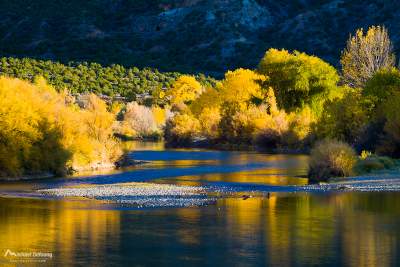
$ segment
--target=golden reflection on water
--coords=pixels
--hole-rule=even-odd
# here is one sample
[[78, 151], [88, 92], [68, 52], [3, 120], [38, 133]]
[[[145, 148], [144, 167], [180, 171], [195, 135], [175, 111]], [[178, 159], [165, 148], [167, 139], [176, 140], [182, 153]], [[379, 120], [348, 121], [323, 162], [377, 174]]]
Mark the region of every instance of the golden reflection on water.
[[134, 141], [125, 141], [127, 142], [122, 142], [123, 148], [124, 150], [129, 151], [147, 150], [151, 150], [156, 151], [164, 150], [164, 146], [165, 147], [163, 142], [152, 142]]
[[283, 174], [283, 171], [279, 169], [272, 169], [262, 169], [246, 171], [231, 173], [218, 173], [195, 175], [191, 175], [175, 177], [170, 179], [166, 178], [159, 179], [154, 181], [158, 183], [172, 183], [180, 185], [201, 185], [201, 181], [214, 182], [228, 182], [250, 184], [257, 184], [280, 185], [304, 185], [308, 184], [308, 179], [291, 176], [282, 175], [278, 175], [279, 172]]
[[[89, 202], [65, 201], [34, 201], [33, 206], [29, 200], [22, 200], [16, 202], [12, 208], [7, 208], [0, 219], [0, 258], [6, 249], [19, 252], [53, 252], [57, 251], [56, 260], [67, 265], [74, 263], [81, 254], [89, 255], [93, 258], [92, 263], [98, 262], [98, 266], [102, 266], [102, 261], [106, 251], [107, 243], [118, 244], [119, 240], [120, 220], [120, 211], [88, 209]], [[2, 200], [0, 205], [8, 202]], [[85, 251], [77, 250], [77, 248], [83, 248]], [[3, 205], [0, 210], [5, 210]]]
[[[172, 261], [170, 254], [177, 248], [190, 248], [192, 253], [199, 253], [208, 248], [215, 250], [215, 255], [210, 253], [211, 260], [219, 261], [223, 256], [224, 262], [237, 261], [239, 265], [245, 259], [258, 264], [285, 266], [295, 263], [302, 265], [345, 264], [349, 266], [390, 266], [396, 264], [400, 230], [398, 224], [400, 216], [400, 194], [376, 194], [348, 193], [324, 195], [303, 194], [271, 194], [269, 198], [256, 197], [245, 200], [239, 197], [219, 199], [215, 205], [207, 207], [141, 211], [108, 210], [95, 201], [53, 201], [22, 199], [0, 199], [0, 258], [5, 248], [17, 251], [46, 251], [55, 252], [56, 263], [72, 264], [78, 260], [89, 262], [93, 266], [102, 266], [110, 256], [117, 260], [121, 257], [135, 257], [142, 265], [146, 259], [133, 249], [123, 255], [119, 243], [131, 244], [146, 248], [156, 247], [163, 251], [152, 250], [151, 253]], [[156, 239], [130, 239], [132, 231], [147, 236], [153, 232], [164, 233]], [[114, 250], [115, 255], [110, 254], [110, 248]], [[189, 253], [187, 249], [177, 253]]]
[[[399, 265], [400, 211], [400, 193], [351, 193], [314, 194], [300, 193], [273, 193], [268, 197], [255, 197], [243, 200], [240, 193], [233, 197], [218, 199], [215, 205], [189, 208], [137, 210], [94, 201], [66, 200], [43, 200], [23, 198], [0, 198], [0, 266], [5, 250], [54, 252], [53, 265], [70, 265], [102, 266], [109, 262], [120, 266], [128, 262], [132, 265], [177, 265], [181, 263], [202, 265], [260, 266], [264, 265], [283, 266], [295, 265], [310, 266], [330, 265], [365, 266], [390, 266]], [[253, 184], [282, 185], [306, 184], [308, 180], [297, 177], [306, 173], [307, 156], [268, 155], [253, 153], [234, 153], [222, 156], [218, 153], [209, 158], [161, 160], [133, 168], [143, 171], [147, 168], [162, 169], [201, 166], [202, 172], [186, 172], [180, 176], [167, 178], [168, 171], [153, 182], [161, 183], [173, 183], [181, 185], [201, 186], [204, 181]], [[8, 183], [0, 186], [2, 191], [13, 192], [32, 192], [37, 185], [33, 183]], [[129, 149], [159, 151], [163, 150], [163, 143], [152, 143], [132, 142]], [[209, 173], [206, 168], [221, 165], [224, 171], [231, 166], [241, 167], [229, 173]], [[263, 163], [259, 169], [246, 168], [251, 164]]]
[[[179, 240], [180, 240], [182, 244], [191, 245], [198, 245], [200, 242], [200, 229], [195, 225], [198, 225], [200, 221], [201, 217], [201, 211], [198, 209], [181, 209], [176, 211], [177, 216], [185, 223], [185, 227], [182, 227], [177, 230], [178, 232]], [[191, 225], [195, 227], [190, 227]]]
[[151, 167], [172, 167], [170, 166], [177, 167], [187, 167], [203, 165], [215, 165], [218, 163], [214, 160], [172, 160], [168, 161], [155, 161], [151, 162]]
[[[386, 210], [387, 206], [398, 206], [400, 202], [400, 195], [393, 196], [378, 204], [385, 209], [378, 210], [374, 209], [370, 211], [368, 194], [349, 194], [314, 196], [306, 194], [291, 196], [282, 196], [272, 195], [268, 198], [252, 198], [245, 200], [238, 198], [220, 199], [217, 205], [226, 211], [226, 221], [224, 226], [227, 232], [225, 236], [228, 243], [240, 242], [238, 254], [251, 257], [252, 248], [263, 246], [268, 254], [265, 264], [285, 266], [295, 262], [310, 265], [318, 265], [329, 262], [332, 258], [351, 266], [393, 266], [393, 257], [396, 257], [399, 229], [395, 223], [395, 229], [385, 228], [386, 224], [399, 216], [400, 210], [393, 214], [394, 209]], [[383, 218], [381, 213], [386, 214]]]
[[219, 173], [215, 174], [208, 174], [202, 175], [198, 178], [201, 180], [217, 182], [218, 181], [224, 182], [245, 183], [261, 184], [276, 185], [304, 185], [308, 183], [308, 179], [304, 178], [293, 177], [279, 174], [283, 171], [279, 169], [269, 168], [271, 169], [262, 169], [246, 171], [224, 174]]

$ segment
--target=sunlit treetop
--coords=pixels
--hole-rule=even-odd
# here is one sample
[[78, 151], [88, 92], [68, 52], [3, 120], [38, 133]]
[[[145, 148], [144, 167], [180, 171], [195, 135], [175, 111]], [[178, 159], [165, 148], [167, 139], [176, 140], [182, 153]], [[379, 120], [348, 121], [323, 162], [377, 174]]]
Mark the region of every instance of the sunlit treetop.
[[241, 104], [245, 104], [253, 98], [264, 99], [264, 94], [260, 84], [266, 80], [266, 77], [251, 70], [241, 68], [234, 71], [229, 71], [225, 74], [225, 78], [222, 82], [220, 86], [220, 90], [221, 96], [225, 102], [237, 102]]
[[343, 80], [349, 85], [353, 87], [363, 87], [369, 78], [373, 76], [379, 70], [393, 67], [395, 64], [395, 56], [393, 52], [393, 46], [390, 40], [388, 32], [385, 27], [377, 26], [371, 26], [365, 33], [363, 29], [359, 29], [354, 36], [350, 36], [345, 49], [342, 54], [341, 60]]
[[313, 102], [314, 98], [324, 96], [328, 97], [332, 90], [336, 90], [339, 79], [336, 69], [318, 57], [312, 56], [296, 51], [292, 53], [286, 50], [269, 49], [258, 66], [258, 72], [270, 78], [265, 83], [265, 88], [272, 87], [275, 91], [276, 97], [278, 102], [279, 108], [283, 108], [287, 111], [292, 111], [310, 104]]
[[171, 88], [167, 91], [167, 95], [170, 99], [170, 104], [173, 105], [185, 104], [189, 103], [194, 100], [200, 95], [203, 90], [202, 85], [192, 76], [186, 75], [182, 75], [174, 82]]

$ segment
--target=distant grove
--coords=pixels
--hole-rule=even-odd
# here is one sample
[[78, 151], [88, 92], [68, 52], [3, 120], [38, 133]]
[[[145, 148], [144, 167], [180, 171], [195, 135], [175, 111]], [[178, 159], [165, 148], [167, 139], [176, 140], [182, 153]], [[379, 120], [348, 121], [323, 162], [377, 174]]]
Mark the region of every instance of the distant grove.
[[[127, 68], [116, 64], [108, 66], [103, 66], [97, 63], [79, 62], [72, 62], [67, 65], [47, 60], [47, 61], [28, 58], [21, 58], [4, 57], [0, 59], [0, 75], [22, 79], [32, 82], [36, 76], [44, 77], [48, 83], [60, 91], [66, 89], [71, 93], [75, 94], [90, 93], [112, 96], [119, 95], [133, 101], [137, 94], [141, 94], [150, 93], [164, 88], [169, 88], [171, 85], [180, 74], [176, 72], [159, 72], [158, 70], [149, 68], [139, 69], [135, 67], [131, 68]], [[198, 80], [204, 83], [213, 80], [202, 75], [197, 75]]]

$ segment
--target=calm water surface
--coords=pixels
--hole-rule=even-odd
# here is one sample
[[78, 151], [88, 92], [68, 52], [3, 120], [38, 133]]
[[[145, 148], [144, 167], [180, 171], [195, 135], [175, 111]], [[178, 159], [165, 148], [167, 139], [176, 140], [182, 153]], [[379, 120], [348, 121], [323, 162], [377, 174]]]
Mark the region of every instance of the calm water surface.
[[64, 185], [107, 184], [137, 181], [145, 181], [191, 185], [203, 185], [228, 186], [244, 188], [248, 187], [303, 184], [307, 182], [303, 177], [306, 173], [307, 156], [266, 155], [254, 153], [183, 150], [165, 151], [161, 144], [136, 145], [134, 157], [151, 163], [117, 172], [105, 172], [85, 177], [75, 177], [31, 183], [9, 183], [0, 185], [0, 192], [8, 196], [0, 197], [0, 264], [14, 265], [4, 254], [7, 250], [15, 251], [52, 252], [54, 256], [42, 265], [69, 266], [73, 265], [90, 266], [219, 266], [261, 266], [265, 265], [280, 266], [318, 266], [322, 265], [337, 266], [395, 266], [400, 264], [400, 193], [372, 193], [336, 192], [320, 194], [302, 193], [273, 193], [269, 197], [256, 197], [245, 200], [234, 196], [217, 200], [215, 205], [186, 208], [139, 209], [113, 204], [105, 204], [94, 200], [74, 199], [55, 200], [21, 197], [16, 197], [21, 192], [29, 192], [33, 189]]

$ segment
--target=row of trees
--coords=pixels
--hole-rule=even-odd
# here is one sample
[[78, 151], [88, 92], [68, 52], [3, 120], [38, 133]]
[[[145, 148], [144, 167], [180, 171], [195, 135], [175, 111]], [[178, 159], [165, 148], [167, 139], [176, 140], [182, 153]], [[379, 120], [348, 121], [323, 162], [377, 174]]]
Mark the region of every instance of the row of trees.
[[319, 58], [296, 51], [292, 53], [285, 50], [269, 49], [255, 70], [240, 69], [226, 73], [225, 78], [212, 87], [205, 87], [198, 83], [194, 77], [182, 76], [175, 82], [165, 96], [169, 102], [174, 115], [167, 123], [165, 134], [167, 141], [176, 144], [189, 143], [196, 139], [206, 139], [212, 143], [252, 144], [256, 143], [266, 146], [300, 148], [308, 147], [317, 140], [329, 138], [345, 141], [360, 150], [365, 149], [394, 156], [400, 156], [400, 116], [396, 110], [400, 103], [400, 71], [396, 68], [392, 45], [386, 29], [375, 25], [365, 32], [361, 29], [351, 36], [341, 58], [342, 70], [339, 75], [337, 70]]
[[[53, 86], [48, 86], [42, 78], [32, 83], [10, 78], [0, 78], [0, 163], [1, 175], [18, 175], [45, 171], [62, 172], [69, 168], [79, 169], [85, 167], [113, 162], [121, 154], [113, 135], [116, 133], [133, 137], [143, 137], [159, 134], [163, 128], [166, 140], [175, 145], [190, 144], [196, 140], [207, 140], [210, 144], [261, 145], [266, 147], [303, 149], [310, 147], [315, 141], [327, 138], [343, 141], [360, 150], [368, 150], [393, 156], [400, 156], [400, 116], [397, 110], [400, 103], [400, 71], [394, 66], [395, 58], [386, 29], [382, 27], [372, 27], [366, 32], [360, 30], [350, 38], [341, 58], [342, 68], [340, 75], [335, 68], [318, 58], [304, 53], [273, 49], [268, 50], [255, 70], [241, 69], [227, 72], [220, 82], [200, 76], [172, 76], [154, 75], [155, 86], [150, 88], [138, 83], [138, 90], [151, 92], [153, 99], [148, 107], [133, 103], [108, 106], [94, 95], [90, 95], [83, 108], [79, 108], [63, 89], [67, 88], [72, 92], [88, 92], [105, 93], [104, 82], [112, 87], [110, 94], [130, 91], [136, 80], [143, 81], [151, 80], [147, 75], [156, 73], [123, 68], [117, 65], [105, 68], [95, 64], [80, 64], [67, 66], [43, 61], [3, 58], [0, 65], [1, 73], [26, 80], [35, 80], [35, 74], [42, 74]], [[135, 75], [146, 75], [142, 80]], [[161, 89], [164, 85], [168, 87], [167, 91]]]
[[[166, 94], [172, 104], [171, 110], [176, 114], [167, 122], [165, 133], [166, 139], [173, 144], [188, 144], [196, 138], [205, 138], [214, 143], [221, 143], [241, 145], [249, 145], [256, 142], [269, 146], [287, 145], [296, 146], [307, 142], [308, 130], [314, 120], [315, 114], [310, 105], [304, 104], [295, 111], [286, 110], [280, 107], [280, 103], [275, 96], [277, 92], [269, 84], [273, 82], [269, 77], [258, 72], [246, 69], [239, 69], [234, 71], [230, 71], [225, 74], [225, 78], [214, 87], [203, 89], [197, 81], [193, 78], [181, 76]], [[287, 51], [270, 50], [267, 56], [276, 56]], [[295, 103], [300, 105], [300, 101]]]
[[385, 27], [372, 27], [365, 33], [359, 29], [354, 37], [353, 35], [349, 40], [346, 48], [343, 52], [341, 60], [342, 66], [343, 82], [348, 85], [342, 96], [327, 102], [323, 113], [316, 128], [317, 137], [327, 137], [337, 139], [348, 143], [360, 150], [364, 149], [378, 152], [378, 153], [396, 157], [400, 156], [400, 117], [397, 112], [400, 102], [400, 71], [395, 66], [395, 57], [392, 44]]
[[[171, 85], [180, 74], [175, 72], [159, 72], [158, 70], [146, 68], [141, 70], [135, 67], [131, 68], [126, 68], [120, 65], [103, 66], [97, 63], [90, 63], [84, 62], [80, 63], [72, 62], [67, 65], [51, 61], [46, 61], [27, 58], [4, 58], [0, 59], [0, 75], [17, 78], [33, 82], [34, 78], [39, 76], [45, 78], [58, 92], [67, 89], [71, 93], [77, 94], [88, 93], [100, 94], [110, 96], [119, 95], [125, 97], [129, 100], [135, 100], [137, 94], [150, 94], [162, 91], [162, 89], [169, 88]], [[203, 75], [198, 75], [197, 78], [202, 84], [208, 84], [214, 80]]]

